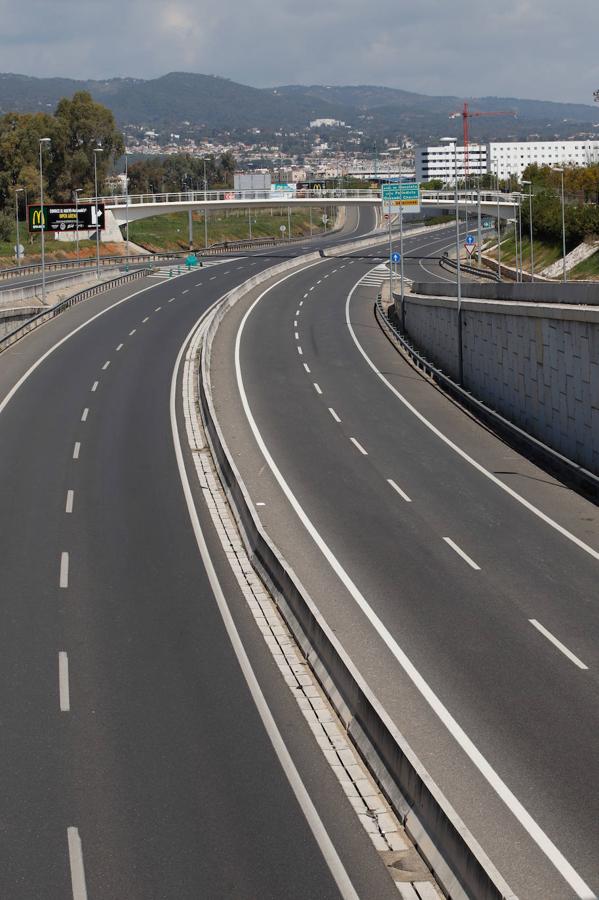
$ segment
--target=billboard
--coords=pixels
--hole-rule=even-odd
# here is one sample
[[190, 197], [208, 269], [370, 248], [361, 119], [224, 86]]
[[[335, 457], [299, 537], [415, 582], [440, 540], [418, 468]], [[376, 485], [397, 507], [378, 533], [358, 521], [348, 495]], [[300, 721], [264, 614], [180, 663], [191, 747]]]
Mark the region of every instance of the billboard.
[[[82, 230], [96, 230], [96, 204], [59, 205], [45, 204], [42, 211], [39, 205], [28, 205], [28, 222], [29, 232], [42, 232], [42, 224], [44, 232], [60, 232]], [[98, 202], [98, 210], [99, 230], [105, 230], [105, 209], [104, 204]]]

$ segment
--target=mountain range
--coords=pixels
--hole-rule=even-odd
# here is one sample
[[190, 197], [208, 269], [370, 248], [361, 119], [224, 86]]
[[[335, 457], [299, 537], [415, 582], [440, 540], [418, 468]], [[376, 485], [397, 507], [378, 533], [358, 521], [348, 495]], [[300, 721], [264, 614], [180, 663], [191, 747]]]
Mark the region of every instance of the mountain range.
[[472, 140], [581, 137], [599, 135], [599, 106], [499, 97], [463, 98], [452, 96], [432, 96], [381, 86], [361, 86], [285, 85], [272, 88], [254, 88], [221, 77], [191, 73], [174, 72], [154, 79], [116, 78], [103, 81], [60, 78], [38, 78], [10, 73], [0, 74], [0, 112], [53, 110], [60, 98], [81, 90], [88, 90], [95, 99], [111, 108], [119, 125], [143, 127], [168, 132], [222, 133], [241, 134], [257, 128], [266, 133], [302, 131], [312, 119], [322, 118], [338, 119], [367, 135], [395, 140], [401, 136], [408, 136], [420, 144], [447, 134], [460, 134], [462, 123], [449, 117], [461, 110], [465, 98], [473, 109], [480, 112], [505, 111], [506, 115], [478, 117], [471, 122]]

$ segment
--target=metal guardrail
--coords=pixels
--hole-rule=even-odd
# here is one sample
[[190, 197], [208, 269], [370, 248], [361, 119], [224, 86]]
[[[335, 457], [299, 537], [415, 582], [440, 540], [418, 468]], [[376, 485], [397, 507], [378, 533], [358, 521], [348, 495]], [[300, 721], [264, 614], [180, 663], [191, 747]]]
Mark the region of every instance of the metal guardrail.
[[[462, 263], [460, 266], [461, 271], [486, 279], [497, 282], [501, 282], [501, 278], [497, 274], [490, 271], [481, 270], [477, 267]], [[457, 261], [449, 257], [446, 250], [440, 260], [440, 266], [443, 268], [448, 268], [453, 271], [457, 271]]]
[[529, 457], [542, 465], [595, 501], [599, 500], [599, 477], [558, 452], [531, 435], [474, 396], [426, 358], [391, 321], [383, 308], [381, 299], [379, 295], [374, 304], [375, 317], [392, 343], [398, 343], [418, 369], [423, 372], [448, 395], [491, 429], [495, 433]]
[[[300, 237], [288, 239], [272, 238], [259, 238], [251, 240], [226, 241], [213, 244], [206, 248], [194, 248], [193, 252], [200, 257], [218, 255], [228, 252], [236, 252], [241, 250], [275, 246], [282, 246], [310, 239], [305, 235]], [[143, 266], [150, 262], [184, 258], [190, 253], [189, 249], [179, 251], [167, 251], [148, 254], [135, 254], [106, 256], [100, 257], [100, 267], [111, 267], [115, 265], [128, 265], [135, 264]], [[96, 267], [97, 261], [95, 256], [76, 260], [68, 260], [48, 262], [44, 265], [47, 272], [69, 269], [88, 269]], [[31, 274], [35, 274], [41, 271], [41, 264], [36, 263], [6, 268], [0, 268], [0, 280]]]
[[122, 275], [117, 278], [97, 284], [64, 299], [54, 306], [42, 311], [25, 322], [7, 335], [0, 339], [0, 353], [7, 349], [27, 334], [54, 318], [69, 308], [91, 297], [105, 292], [128, 282], [144, 276], [151, 269], [137, 269], [136, 271]]
[[[169, 192], [103, 196], [97, 198], [97, 202], [105, 204], [109, 208], [123, 209], [140, 205], [194, 203], [199, 204], [229, 202], [272, 201], [275, 205], [289, 201], [293, 203], [303, 200], [321, 200], [324, 204], [331, 200], [370, 200], [374, 203], [381, 202], [382, 197], [380, 188], [354, 189], [331, 188], [321, 189], [237, 191], [231, 190]], [[484, 204], [517, 205], [517, 195], [494, 191], [480, 191], [480, 202]], [[455, 203], [455, 191], [425, 191], [421, 192], [422, 203]], [[478, 204], [478, 191], [458, 191], [459, 202], [463, 204]], [[80, 202], [95, 203], [95, 197], [81, 198]]]

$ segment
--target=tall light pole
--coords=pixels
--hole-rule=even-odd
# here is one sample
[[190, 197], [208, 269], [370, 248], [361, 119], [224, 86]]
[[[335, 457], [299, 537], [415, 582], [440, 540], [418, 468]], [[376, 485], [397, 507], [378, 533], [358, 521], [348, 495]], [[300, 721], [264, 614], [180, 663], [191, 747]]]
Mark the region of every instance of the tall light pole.
[[534, 281], [534, 256], [533, 233], [533, 205], [532, 201], [533, 195], [533, 188], [531, 180], [522, 180], [521, 184], [529, 186], [528, 199], [529, 197], [529, 220], [530, 242], [530, 258], [531, 282]]
[[499, 179], [499, 173], [500, 165], [499, 158], [496, 159], [497, 183], [497, 237], [498, 245], [497, 243], [498, 263], [498, 276], [501, 281], [501, 238], [500, 215]]
[[16, 230], [16, 249], [15, 253], [17, 261], [17, 267], [21, 265], [20, 243], [19, 222], [18, 194], [19, 193], [25, 190], [22, 188], [15, 188], [15, 208]]
[[44, 145], [51, 142], [51, 138], [41, 138], [39, 141], [39, 158], [40, 180], [40, 204], [41, 242], [42, 274], [42, 303], [46, 305], [45, 259], [45, 222], [44, 207], [43, 184], [43, 167], [42, 150]]
[[455, 208], [456, 230], [456, 256], [457, 278], [457, 339], [458, 361], [458, 383], [462, 385], [463, 377], [462, 325], [461, 304], [462, 306], [461, 285], [461, 259], [460, 248], [459, 215], [458, 178], [457, 157], [457, 141], [453, 138], [441, 138], [442, 143], [446, 143], [453, 145], [454, 153], [455, 181]]
[[[402, 189], [402, 146], [388, 148], [390, 153], [397, 151], [398, 155], [398, 171], [400, 191], [399, 217], [400, 229], [400, 272], [401, 324], [402, 331], [405, 331], [405, 316], [404, 293], [404, 276], [403, 223], [403, 203], [401, 195]], [[390, 235], [391, 233], [391, 217], [389, 216]], [[392, 291], [390, 300], [393, 300]], [[391, 259], [389, 264], [391, 269]]]
[[129, 195], [128, 172], [128, 151], [125, 149], [125, 182], [126, 204], [126, 256], [128, 257], [130, 252], [129, 243]]
[[[205, 244], [205, 250], [208, 246], [208, 210], [207, 206], [205, 205], [204, 210], [204, 222]], [[203, 177], [204, 199], [206, 205], [207, 196], [207, 188], [206, 165], [206, 161], [204, 157], [203, 162]]]
[[75, 201], [76, 211], [76, 248], [77, 260], [80, 261], [80, 255], [79, 232], [79, 194], [82, 190], [82, 188], [78, 188], [73, 191]]
[[561, 174], [561, 197], [562, 219], [562, 238], [563, 260], [563, 281], [567, 282], [566, 255], [566, 242], [565, 219], [565, 204], [564, 181], [564, 169], [560, 167], [552, 167], [552, 171]]
[[97, 154], [103, 151], [101, 147], [93, 148], [94, 160], [94, 175], [95, 197], [96, 241], [96, 268], [97, 278], [100, 279], [100, 252], [99, 248], [100, 236], [100, 232], [98, 212], [98, 193], [97, 170]]

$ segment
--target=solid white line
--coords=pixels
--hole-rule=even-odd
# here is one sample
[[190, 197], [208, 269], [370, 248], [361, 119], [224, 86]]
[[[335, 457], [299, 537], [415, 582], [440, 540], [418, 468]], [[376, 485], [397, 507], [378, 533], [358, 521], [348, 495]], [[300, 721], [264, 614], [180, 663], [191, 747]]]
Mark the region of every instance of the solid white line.
[[449, 537], [443, 537], [443, 540], [463, 559], [475, 570], [480, 571], [480, 567]]
[[303, 355], [303, 352], [301, 346], [299, 346], [297, 347], [298, 353], [299, 355]]
[[[238, 329], [235, 346], [235, 365], [238, 387], [245, 414], [258, 445], [269, 467], [298, 517], [333, 570], [345, 586], [358, 606], [426, 701], [447, 729], [505, 804], [560, 873], [581, 900], [597, 900], [596, 896], [536, 822], [475, 745], [417, 669], [370, 605], [317, 530], [288, 485], [266, 446], [250, 408], [245, 389], [241, 370], [240, 353], [241, 340], [246, 321], [263, 297], [292, 275], [288, 275], [276, 282], [261, 293], [247, 310]], [[381, 375], [358, 343], [349, 320], [349, 301], [360, 282], [358, 281], [350, 293], [346, 306], [346, 321], [357, 347], [373, 369], [398, 396], [408, 405], [407, 401]], [[426, 421], [422, 415], [409, 405], [416, 415]], [[456, 451], [465, 456], [463, 452], [456, 447]], [[428, 423], [440, 436], [440, 432]]]
[[313, 384], [315, 389], [318, 394], [322, 395], [322, 390], [319, 385], [315, 382]]
[[267, 734], [300, 807], [344, 900], [359, 900], [358, 896], [301, 778], [273, 717], [242, 643], [215, 569], [202, 531], [187, 474], [177, 427], [176, 406], [176, 390], [179, 367], [185, 350], [195, 330], [203, 320], [203, 315], [188, 335], [179, 352], [174, 368], [171, 382], [170, 403], [171, 428], [179, 473], [197, 545], [220, 613], [241, 669]]
[[68, 514], [72, 513], [73, 510], [74, 492], [71, 488], [67, 492], [65, 511]]
[[78, 459], [79, 457], [80, 450], [81, 444], [80, 442], [76, 442], [74, 445], [73, 455], [73, 459]]
[[356, 439], [350, 436], [350, 440], [357, 448], [363, 455], [368, 455], [368, 453]]
[[309, 364], [303, 363], [305, 371], [309, 374], [311, 374], [311, 371], [308, 365]]
[[121, 350], [124, 345], [122, 344], [124, 343], [121, 343], [115, 348], [117, 352]]
[[83, 858], [82, 845], [78, 829], [72, 826], [67, 828], [68, 843], [73, 900], [87, 900], [87, 894], [84, 865]]
[[134, 328], [129, 332], [129, 336], [133, 336], [136, 332], [136, 329]]
[[565, 655], [569, 659], [578, 667], [583, 670], [588, 670], [588, 666], [584, 664], [581, 660], [556, 638], [542, 625], [535, 619], [529, 619], [529, 622]]
[[110, 365], [110, 360], [107, 360], [102, 367], [102, 370], [106, 370]]
[[82, 413], [81, 417], [81, 421], [84, 422], [86, 421], [89, 413], [89, 408], [85, 408]]
[[387, 479], [387, 481], [398, 494], [407, 502], [411, 502], [410, 497], [391, 479]]
[[328, 408], [331, 415], [336, 422], [340, 424], [341, 420], [333, 408]]
[[93, 384], [91, 388], [91, 392], [96, 392], [97, 389], [99, 384], [99, 381], [96, 380]]
[[60, 567], [59, 584], [60, 588], [68, 588], [69, 574], [69, 556], [68, 552], [61, 552]]
[[70, 712], [70, 707], [69, 671], [68, 656], [65, 651], [60, 651], [58, 655], [59, 659], [59, 703], [61, 712]]

